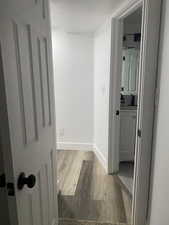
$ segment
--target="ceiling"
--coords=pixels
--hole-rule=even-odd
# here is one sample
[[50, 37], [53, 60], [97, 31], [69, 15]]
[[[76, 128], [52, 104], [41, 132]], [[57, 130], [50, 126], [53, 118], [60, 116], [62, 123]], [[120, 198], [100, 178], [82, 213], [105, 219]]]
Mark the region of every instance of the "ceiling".
[[51, 15], [52, 27], [54, 28], [61, 29], [68, 32], [92, 32], [96, 30], [117, 7], [121, 5], [125, 0], [52, 0], [50, 1]]

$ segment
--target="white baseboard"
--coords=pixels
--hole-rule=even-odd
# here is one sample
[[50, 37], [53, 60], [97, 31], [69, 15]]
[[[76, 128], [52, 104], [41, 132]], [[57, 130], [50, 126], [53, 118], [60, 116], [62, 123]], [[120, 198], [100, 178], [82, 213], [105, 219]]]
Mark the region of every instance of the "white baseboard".
[[108, 161], [107, 160], [100, 150], [95, 144], [94, 146], [94, 152], [96, 156], [105, 170], [106, 173], [108, 173]]
[[60, 150], [58, 149], [63, 150], [74, 150], [89, 151], [93, 151], [93, 144], [91, 143], [78, 143], [74, 142], [76, 143], [72, 142], [57, 142], [57, 149]]

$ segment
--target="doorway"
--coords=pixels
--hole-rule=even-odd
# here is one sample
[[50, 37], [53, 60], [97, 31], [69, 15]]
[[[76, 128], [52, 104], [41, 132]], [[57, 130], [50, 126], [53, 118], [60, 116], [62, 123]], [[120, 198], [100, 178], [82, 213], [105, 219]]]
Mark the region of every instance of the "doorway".
[[[56, 91], [57, 139], [57, 144], [58, 184], [59, 220], [63, 223], [72, 221], [76, 223], [88, 222], [93, 223], [104, 223], [117, 224], [119, 223], [130, 224], [131, 218], [131, 198], [116, 175], [107, 174], [107, 123], [106, 119], [107, 107], [107, 95], [108, 87], [107, 82], [109, 79], [109, 69], [110, 65], [109, 60], [111, 33], [111, 27], [103, 20], [98, 29], [88, 33], [79, 31], [79, 27], [75, 29], [76, 22], [73, 28], [69, 26], [69, 32], [63, 24], [58, 29], [56, 25], [53, 32], [54, 64]], [[85, 28], [92, 24], [84, 23]], [[69, 13], [72, 14], [72, 4]], [[105, 6], [105, 2], [102, 6], [102, 11]], [[80, 21], [79, 12], [77, 21]], [[65, 21], [63, 15], [60, 19]], [[83, 5], [83, 11], [87, 7]], [[108, 18], [108, 23], [112, 20]]]
[[135, 146], [136, 138], [136, 128], [138, 105], [138, 93], [139, 73], [140, 53], [141, 37], [142, 9], [141, 7], [125, 18], [124, 17], [123, 24], [123, 36], [122, 49], [123, 47], [122, 54], [122, 63], [120, 93], [120, 120], [119, 143], [119, 170], [118, 175], [122, 183], [132, 196], [133, 187], [134, 171]]
[[[109, 165], [108, 169], [109, 173], [118, 174], [123, 184], [130, 192], [133, 198], [132, 205], [132, 224], [145, 224], [148, 211], [149, 182], [150, 178], [151, 158], [152, 143], [155, 99], [155, 94], [157, 66], [158, 36], [159, 31], [160, 17], [156, 14], [160, 6], [158, 1], [157, 5], [152, 8], [153, 4], [148, 5], [143, 1], [137, 1], [127, 5], [115, 13], [112, 19], [112, 34], [117, 34], [112, 38], [111, 57], [112, 62], [111, 65], [110, 92], [109, 99], [110, 108], [109, 113]], [[125, 22], [126, 19], [137, 15], [142, 21], [141, 32], [135, 33], [134, 40], [138, 43], [134, 46], [130, 46], [130, 41], [128, 41], [130, 54], [124, 52], [124, 48], [126, 48], [125, 42], [127, 39], [124, 34]], [[133, 123], [130, 123], [130, 119], [128, 117], [127, 124], [128, 126], [132, 124], [134, 132], [129, 127], [125, 130], [126, 125], [124, 125], [124, 112], [121, 113], [126, 107], [135, 110], [135, 115], [133, 110], [131, 118]], [[135, 54], [135, 65], [130, 72], [130, 63], [124, 63], [125, 59], [129, 61], [133, 58]], [[150, 28], [151, 21], [155, 21], [159, 25], [150, 30]], [[126, 166], [128, 171], [126, 175], [123, 171], [123, 177], [121, 176], [120, 171], [121, 167], [126, 173]], [[138, 74], [132, 79], [127, 79], [131, 78], [131, 74]], [[124, 147], [124, 143], [129, 146], [128, 151]], [[125, 141], [125, 133], [130, 134]], [[134, 36], [130, 32], [128, 36]], [[126, 70], [128, 74], [126, 80]], [[130, 92], [130, 96], [125, 92]], [[120, 113], [122, 114], [120, 119]], [[131, 163], [126, 163], [126, 161]]]

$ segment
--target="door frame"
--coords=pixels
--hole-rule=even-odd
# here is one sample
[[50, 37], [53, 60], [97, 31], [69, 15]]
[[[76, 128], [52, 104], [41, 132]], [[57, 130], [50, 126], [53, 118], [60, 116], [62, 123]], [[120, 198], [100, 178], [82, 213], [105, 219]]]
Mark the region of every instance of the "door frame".
[[[154, 121], [156, 87], [158, 54], [159, 34], [160, 29], [161, 9], [161, 0], [132, 0], [127, 2], [112, 15], [112, 23], [111, 32], [112, 36], [111, 41], [111, 55], [109, 97], [109, 127], [108, 150], [108, 173], [116, 173], [119, 168], [119, 135], [117, 131], [119, 127], [117, 116], [115, 116], [116, 109], [120, 110], [120, 105], [116, 102], [117, 97], [121, 98], [117, 94], [117, 89], [121, 78], [120, 74], [122, 64], [121, 60], [122, 52], [122, 44], [121, 46], [123, 32], [122, 27], [122, 20], [140, 7], [142, 7], [142, 34], [140, 50], [139, 80], [138, 91], [138, 101], [137, 120], [136, 137], [135, 154], [134, 177], [133, 191], [132, 212], [132, 218], [131, 225], [146, 225], [147, 220], [149, 205], [150, 176], [151, 168], [151, 163], [153, 143]], [[141, 130], [141, 137], [138, 136], [138, 130]]]

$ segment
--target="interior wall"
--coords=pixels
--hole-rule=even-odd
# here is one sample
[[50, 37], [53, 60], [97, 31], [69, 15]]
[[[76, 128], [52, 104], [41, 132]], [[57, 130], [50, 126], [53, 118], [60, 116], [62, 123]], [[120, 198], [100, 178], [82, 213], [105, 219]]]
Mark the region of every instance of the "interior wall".
[[68, 33], [62, 32], [57, 30], [53, 30], [52, 33], [54, 74], [55, 84], [56, 113], [56, 120], [57, 136], [58, 148], [63, 149], [68, 149], [91, 150], [93, 143], [93, 106], [94, 91], [93, 76], [93, 36], [90, 34]]
[[111, 22], [109, 21], [104, 24], [95, 34], [94, 47], [94, 110], [94, 137], [95, 149], [96, 153], [103, 163], [104, 167], [107, 167], [108, 155], [108, 131], [109, 103], [109, 91], [110, 69], [110, 57], [111, 35]]
[[168, 102], [169, 96], [169, 73], [168, 75], [169, 67], [169, 8], [169, 1], [163, 0], [162, 23], [160, 38], [161, 38], [159, 60], [159, 87], [160, 89], [159, 100], [157, 118], [156, 123], [156, 127], [154, 155], [153, 171], [152, 191], [150, 213], [150, 225], [168, 225], [169, 223], [168, 202], [169, 204], [169, 143], [169, 133], [168, 129], [169, 119], [169, 106]]

